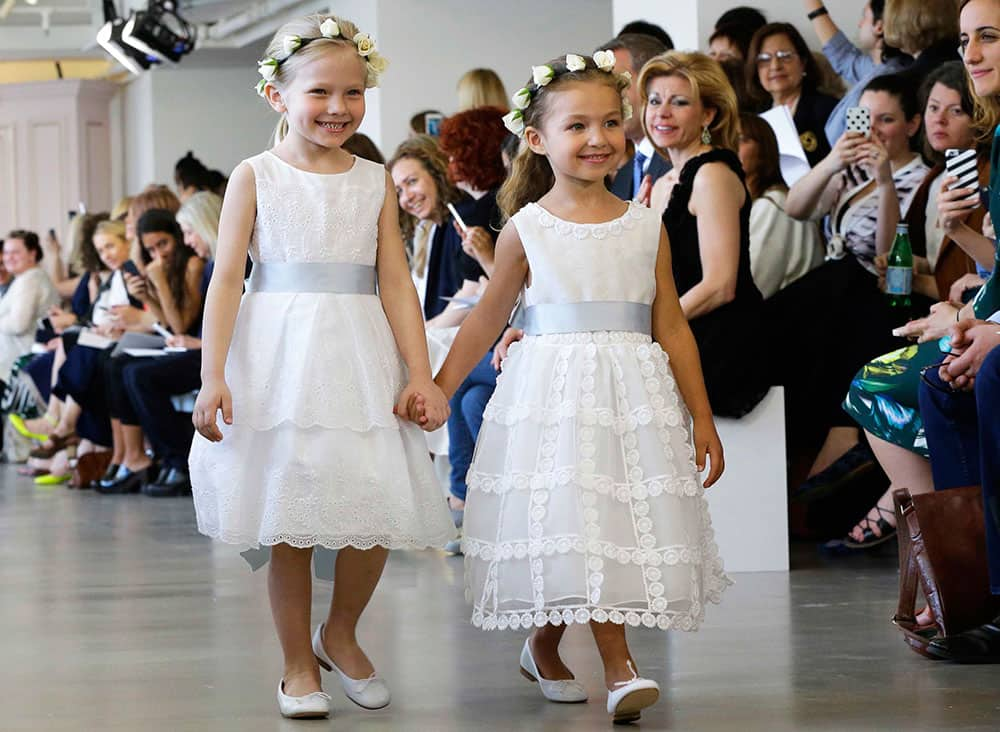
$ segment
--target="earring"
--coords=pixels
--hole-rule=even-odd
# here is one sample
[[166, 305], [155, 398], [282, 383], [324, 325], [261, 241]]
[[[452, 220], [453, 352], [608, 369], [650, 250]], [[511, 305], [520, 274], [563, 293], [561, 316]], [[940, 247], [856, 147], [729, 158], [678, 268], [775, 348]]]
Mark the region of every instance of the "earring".
[[704, 145], [712, 145], [712, 136], [708, 126], [706, 125], [703, 129], [701, 136], [701, 143]]

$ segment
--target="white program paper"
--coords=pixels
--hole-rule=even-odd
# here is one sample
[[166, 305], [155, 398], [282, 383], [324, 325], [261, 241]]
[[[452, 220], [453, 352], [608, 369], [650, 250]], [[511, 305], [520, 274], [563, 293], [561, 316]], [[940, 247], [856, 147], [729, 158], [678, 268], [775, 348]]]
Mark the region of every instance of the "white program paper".
[[790, 110], [786, 105], [779, 105], [759, 115], [771, 126], [777, 139], [780, 161], [780, 169], [786, 184], [790, 187], [809, 172], [811, 168], [804, 150]]

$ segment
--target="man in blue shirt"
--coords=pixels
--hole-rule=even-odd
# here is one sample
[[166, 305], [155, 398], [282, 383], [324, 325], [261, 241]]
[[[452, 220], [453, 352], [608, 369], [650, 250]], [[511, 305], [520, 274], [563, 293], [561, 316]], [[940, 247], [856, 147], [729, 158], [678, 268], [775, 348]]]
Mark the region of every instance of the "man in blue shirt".
[[873, 79], [879, 76], [896, 73], [904, 69], [911, 61], [910, 57], [893, 48], [886, 46], [883, 39], [883, 16], [885, 0], [872, 0], [865, 5], [862, 17], [858, 24], [860, 48], [852, 43], [833, 21], [821, 0], [803, 0], [804, 7], [823, 46], [822, 51], [835, 70], [851, 87], [831, 113], [825, 127], [825, 132], [831, 146], [835, 144], [846, 129], [846, 109], [857, 106], [865, 86]]

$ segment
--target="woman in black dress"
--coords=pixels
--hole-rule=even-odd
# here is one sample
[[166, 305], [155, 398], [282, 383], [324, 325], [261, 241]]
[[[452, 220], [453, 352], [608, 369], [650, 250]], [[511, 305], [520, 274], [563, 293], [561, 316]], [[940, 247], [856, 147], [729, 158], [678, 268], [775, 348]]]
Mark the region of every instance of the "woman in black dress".
[[638, 80], [644, 103], [643, 124], [647, 134], [662, 155], [669, 156], [674, 169], [655, 184], [651, 197], [652, 206], [661, 210], [671, 245], [674, 276], [683, 307], [699, 347], [705, 380], [713, 410], [717, 415], [739, 417], [751, 411], [765, 394], [770, 384], [760, 355], [762, 297], [752, 279], [749, 252], [749, 216], [751, 203], [736, 150], [738, 145], [738, 112], [735, 94], [719, 64], [704, 54], [671, 51], [648, 62]]

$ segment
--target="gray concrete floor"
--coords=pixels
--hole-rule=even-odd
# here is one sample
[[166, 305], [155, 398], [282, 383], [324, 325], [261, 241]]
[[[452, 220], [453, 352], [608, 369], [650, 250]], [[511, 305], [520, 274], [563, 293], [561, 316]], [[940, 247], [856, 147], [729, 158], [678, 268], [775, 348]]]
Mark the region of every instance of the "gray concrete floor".
[[[191, 501], [102, 496], [63, 489], [38, 489], [4, 465], [0, 479], [0, 731], [124, 730], [146, 732], [351, 729], [361, 731], [610, 730], [596, 652], [586, 629], [574, 626], [566, 636], [565, 657], [593, 696], [587, 705], [561, 706], [548, 703], [516, 672], [521, 633], [483, 633], [471, 627], [462, 594], [462, 560], [437, 552], [395, 553], [364, 622], [361, 640], [393, 689], [393, 704], [384, 710], [369, 713], [347, 702], [329, 676], [324, 677], [336, 709], [329, 721], [291, 722], [279, 718], [274, 697], [281, 661], [268, 610], [264, 572], [252, 574], [234, 551], [197, 535]], [[907, 650], [888, 621], [894, 606], [896, 576], [893, 554], [823, 561], [811, 546], [796, 547], [796, 569], [789, 574], [738, 574], [721, 607], [709, 606], [706, 627], [694, 634], [629, 631], [642, 671], [659, 681], [666, 694], [643, 718], [641, 729], [711, 731], [1000, 730], [1000, 667], [964, 667], [926, 661]], [[319, 616], [329, 599], [329, 585], [316, 584], [314, 615]]]

